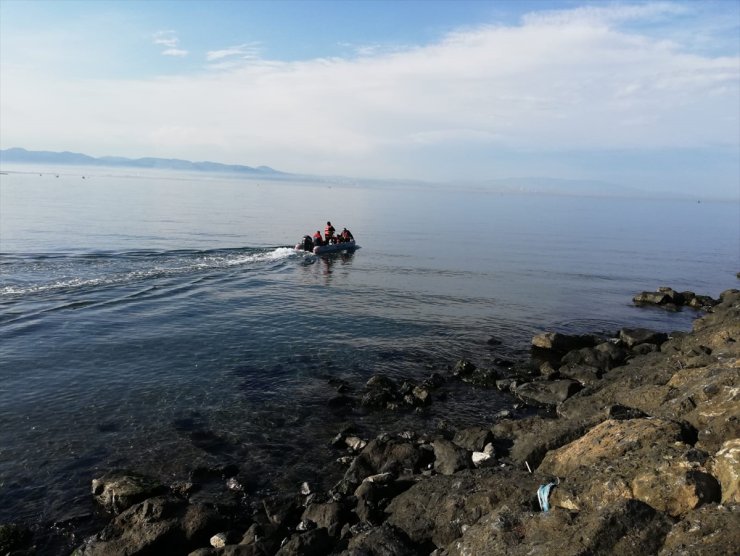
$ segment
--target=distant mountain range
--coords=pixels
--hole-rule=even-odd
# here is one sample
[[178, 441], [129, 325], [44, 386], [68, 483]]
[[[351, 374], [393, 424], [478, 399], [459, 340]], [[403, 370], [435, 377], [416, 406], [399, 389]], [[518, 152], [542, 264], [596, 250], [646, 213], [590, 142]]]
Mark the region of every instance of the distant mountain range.
[[[341, 176], [322, 176], [286, 173], [264, 166], [253, 167], [212, 162], [193, 162], [185, 160], [147, 157], [136, 159], [109, 156], [96, 158], [84, 154], [69, 152], [31, 151], [21, 148], [0, 149], [0, 164], [11, 163], [44, 165], [91, 166], [218, 173], [278, 180], [305, 180], [332, 185], [362, 185], [382, 188], [402, 186], [408, 188], [425, 189], [444, 184], [413, 180], [352, 178]], [[639, 189], [602, 181], [577, 179], [564, 179], [544, 177], [517, 177], [499, 179], [471, 181], [467, 180], [453, 180], [446, 184], [466, 189], [501, 193], [621, 197], [646, 197], [645, 193]]]
[[289, 175], [266, 166], [251, 167], [240, 165], [232, 165], [206, 161], [202, 162], [192, 162], [188, 160], [156, 158], [150, 157], [135, 159], [107, 156], [98, 158], [79, 153], [67, 152], [31, 151], [21, 148], [12, 148], [0, 151], [0, 162], [5, 163], [40, 164], [46, 165], [97, 166], [171, 170], [225, 173], [255, 175], [266, 177], [276, 177]]

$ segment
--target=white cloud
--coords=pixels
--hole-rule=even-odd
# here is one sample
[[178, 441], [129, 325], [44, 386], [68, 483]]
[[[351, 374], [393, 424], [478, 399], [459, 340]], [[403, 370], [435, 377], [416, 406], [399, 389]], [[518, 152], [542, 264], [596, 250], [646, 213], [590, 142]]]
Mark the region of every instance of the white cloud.
[[160, 53], [165, 56], [184, 57], [188, 55], [190, 53], [186, 50], [174, 48], [170, 48], [165, 50]]
[[190, 53], [186, 50], [179, 48], [179, 39], [174, 31], [170, 30], [157, 31], [153, 36], [153, 44], [164, 47], [164, 50], [160, 53], [165, 56], [182, 57], [186, 56]]
[[209, 51], [206, 55], [206, 61], [211, 62], [221, 60], [228, 58], [236, 57], [243, 60], [249, 60], [258, 59], [260, 52], [259, 43], [249, 43], [229, 47], [221, 50]]
[[[39, 137], [61, 144], [69, 139], [68, 129], [75, 129], [79, 150], [94, 154], [157, 155], [271, 166], [291, 171], [430, 178], [459, 174], [461, 164], [474, 166], [482, 172], [493, 171], [490, 154], [509, 149], [530, 152], [715, 148], [738, 149], [740, 120], [740, 64], [737, 51], [730, 56], [691, 55], [678, 45], [610, 26], [610, 21], [671, 15], [672, 4], [607, 8], [592, 7], [525, 18], [520, 26], [484, 26], [458, 31], [433, 44], [346, 58], [326, 58], [294, 62], [261, 59], [256, 44], [241, 44], [208, 53], [209, 70], [200, 74], [135, 81], [65, 81], [50, 87], [31, 74], [4, 79], [2, 102], [4, 135], [20, 145], [33, 146], [26, 138]], [[170, 31], [157, 39], [169, 42], [177, 37]], [[468, 153], [464, 163], [450, 153]]]

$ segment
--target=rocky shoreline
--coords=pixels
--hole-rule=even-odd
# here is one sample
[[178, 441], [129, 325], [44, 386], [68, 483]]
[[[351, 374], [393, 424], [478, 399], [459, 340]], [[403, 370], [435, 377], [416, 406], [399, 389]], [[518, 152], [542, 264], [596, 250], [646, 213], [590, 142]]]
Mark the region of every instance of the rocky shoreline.
[[[731, 554], [740, 546], [740, 316], [740, 290], [727, 290], [718, 300], [663, 288], [637, 295], [633, 301], [677, 311], [682, 305], [705, 311], [689, 333], [661, 334], [642, 329], [624, 329], [614, 336], [541, 334], [532, 339], [532, 360], [486, 370], [469, 361], [459, 361], [446, 375], [435, 373], [420, 382], [397, 382], [378, 374], [356, 395], [348, 384], [338, 384], [329, 405], [381, 411], [419, 411], [444, 394], [445, 382], [460, 381], [511, 392], [533, 413], [520, 419], [505, 411], [480, 426], [429, 434], [410, 431], [362, 439], [349, 425], [331, 440], [346, 471], [327, 492], [318, 492], [307, 482], [294, 491], [258, 496], [251, 492], [244, 471], [235, 466], [194, 469], [187, 480], [166, 486], [151, 478], [129, 472], [112, 472], [92, 480], [92, 493], [108, 524], [79, 544], [73, 553], [79, 556], [151, 554], [232, 555], [336, 555], [359, 556], [522, 554], [584, 555], [589, 554]], [[32, 532], [19, 525], [0, 525], [0, 554], [36, 554]]]

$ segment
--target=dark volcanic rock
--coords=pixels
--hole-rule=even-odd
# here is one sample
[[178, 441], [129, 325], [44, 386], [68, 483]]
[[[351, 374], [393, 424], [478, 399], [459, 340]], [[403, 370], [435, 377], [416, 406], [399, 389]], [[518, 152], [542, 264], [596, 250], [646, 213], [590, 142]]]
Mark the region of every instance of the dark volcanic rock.
[[538, 485], [536, 478], [527, 472], [509, 469], [485, 469], [461, 472], [454, 475], [437, 475], [419, 482], [393, 500], [386, 510], [389, 514], [388, 523], [404, 531], [413, 542], [422, 545], [432, 543], [438, 547], [444, 547], [461, 535], [464, 527], [471, 525], [496, 508], [502, 501], [507, 500], [518, 508], [527, 504]]
[[533, 403], [537, 405], [555, 405], [566, 400], [581, 389], [581, 385], [576, 380], [563, 379], [561, 380], [534, 382], [522, 384], [516, 388], [515, 394], [527, 403]]
[[333, 491], [343, 494], [350, 494], [366, 477], [385, 472], [391, 472], [397, 475], [418, 473], [422, 464], [433, 461], [416, 444], [407, 440], [386, 435], [381, 435], [375, 439], [371, 440], [358, 456], [353, 460], [346, 472], [343, 479], [334, 487]]
[[657, 332], [642, 328], [625, 328], [619, 331], [619, 338], [627, 347], [631, 348], [639, 344], [647, 343], [648, 344], [660, 345], [668, 339], [667, 334]]
[[571, 366], [580, 365], [594, 367], [602, 371], [608, 371], [624, 363], [627, 356], [627, 351], [620, 347], [610, 342], [604, 342], [593, 348], [583, 348], [569, 352], [562, 358], [561, 363], [566, 366]]
[[461, 538], [447, 546], [449, 556], [504, 554], [511, 556], [524, 556], [534, 554], [572, 556], [581, 556], [587, 554], [611, 555], [642, 554], [656, 554], [673, 522], [667, 517], [639, 501], [623, 501], [594, 512], [571, 513], [556, 509], [546, 513], [516, 513], [506, 506], [498, 508], [465, 531]]
[[341, 553], [342, 556], [417, 556], [419, 553], [409, 540], [407, 536], [401, 531], [385, 522], [384, 524], [359, 533], [350, 540], [348, 546], [348, 550]]
[[740, 520], [740, 508], [736, 506], [720, 506], [712, 504], [697, 509], [689, 513], [670, 530], [660, 551], [658, 556], [683, 556], [693, 554], [705, 556], [725, 556], [731, 554], [737, 554], [737, 550], [740, 545], [740, 528], [737, 524]]
[[323, 556], [330, 552], [333, 543], [326, 529], [320, 528], [291, 536], [287, 542], [277, 551], [276, 556]]
[[225, 521], [214, 510], [200, 506], [191, 506], [184, 501], [171, 496], [157, 496], [134, 505], [120, 514], [98, 534], [88, 540], [74, 552], [75, 556], [127, 556], [133, 554], [164, 554], [187, 553], [199, 547], [208, 545], [209, 539], [223, 527]]
[[343, 524], [349, 520], [349, 513], [343, 504], [336, 502], [329, 502], [327, 503], [313, 503], [308, 506], [301, 516], [301, 521], [309, 521], [315, 524], [319, 528], [325, 528], [330, 536], [334, 537], [338, 535]]
[[439, 473], [446, 475], [450, 475], [458, 471], [472, 467], [472, 462], [470, 453], [466, 450], [445, 439], [438, 439], [433, 442], [435, 460], [434, 465], [434, 469]]
[[462, 448], [471, 452], [476, 451], [483, 451], [483, 450], [487, 444], [493, 441], [493, 435], [489, 428], [477, 427], [472, 427], [466, 429], [460, 430], [455, 433], [453, 440], [454, 443]]
[[564, 354], [575, 349], [595, 346], [598, 340], [594, 335], [570, 335], [553, 332], [547, 332], [533, 336], [532, 343], [533, 347], [541, 350], [554, 352], [560, 354]]
[[474, 364], [469, 361], [465, 360], [461, 360], [456, 363], [453, 369], [452, 374], [455, 376], [464, 376], [472, 374], [477, 368]]

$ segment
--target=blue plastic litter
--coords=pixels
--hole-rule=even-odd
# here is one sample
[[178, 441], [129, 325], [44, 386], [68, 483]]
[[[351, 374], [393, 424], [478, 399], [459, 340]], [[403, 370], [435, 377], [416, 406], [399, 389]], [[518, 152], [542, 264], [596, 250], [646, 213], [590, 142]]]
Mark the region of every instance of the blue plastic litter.
[[538, 500], [540, 507], [543, 512], [549, 512], [549, 498], [550, 492], [553, 486], [556, 486], [556, 483], [552, 482], [550, 483], [544, 484], [539, 487], [537, 493]]

